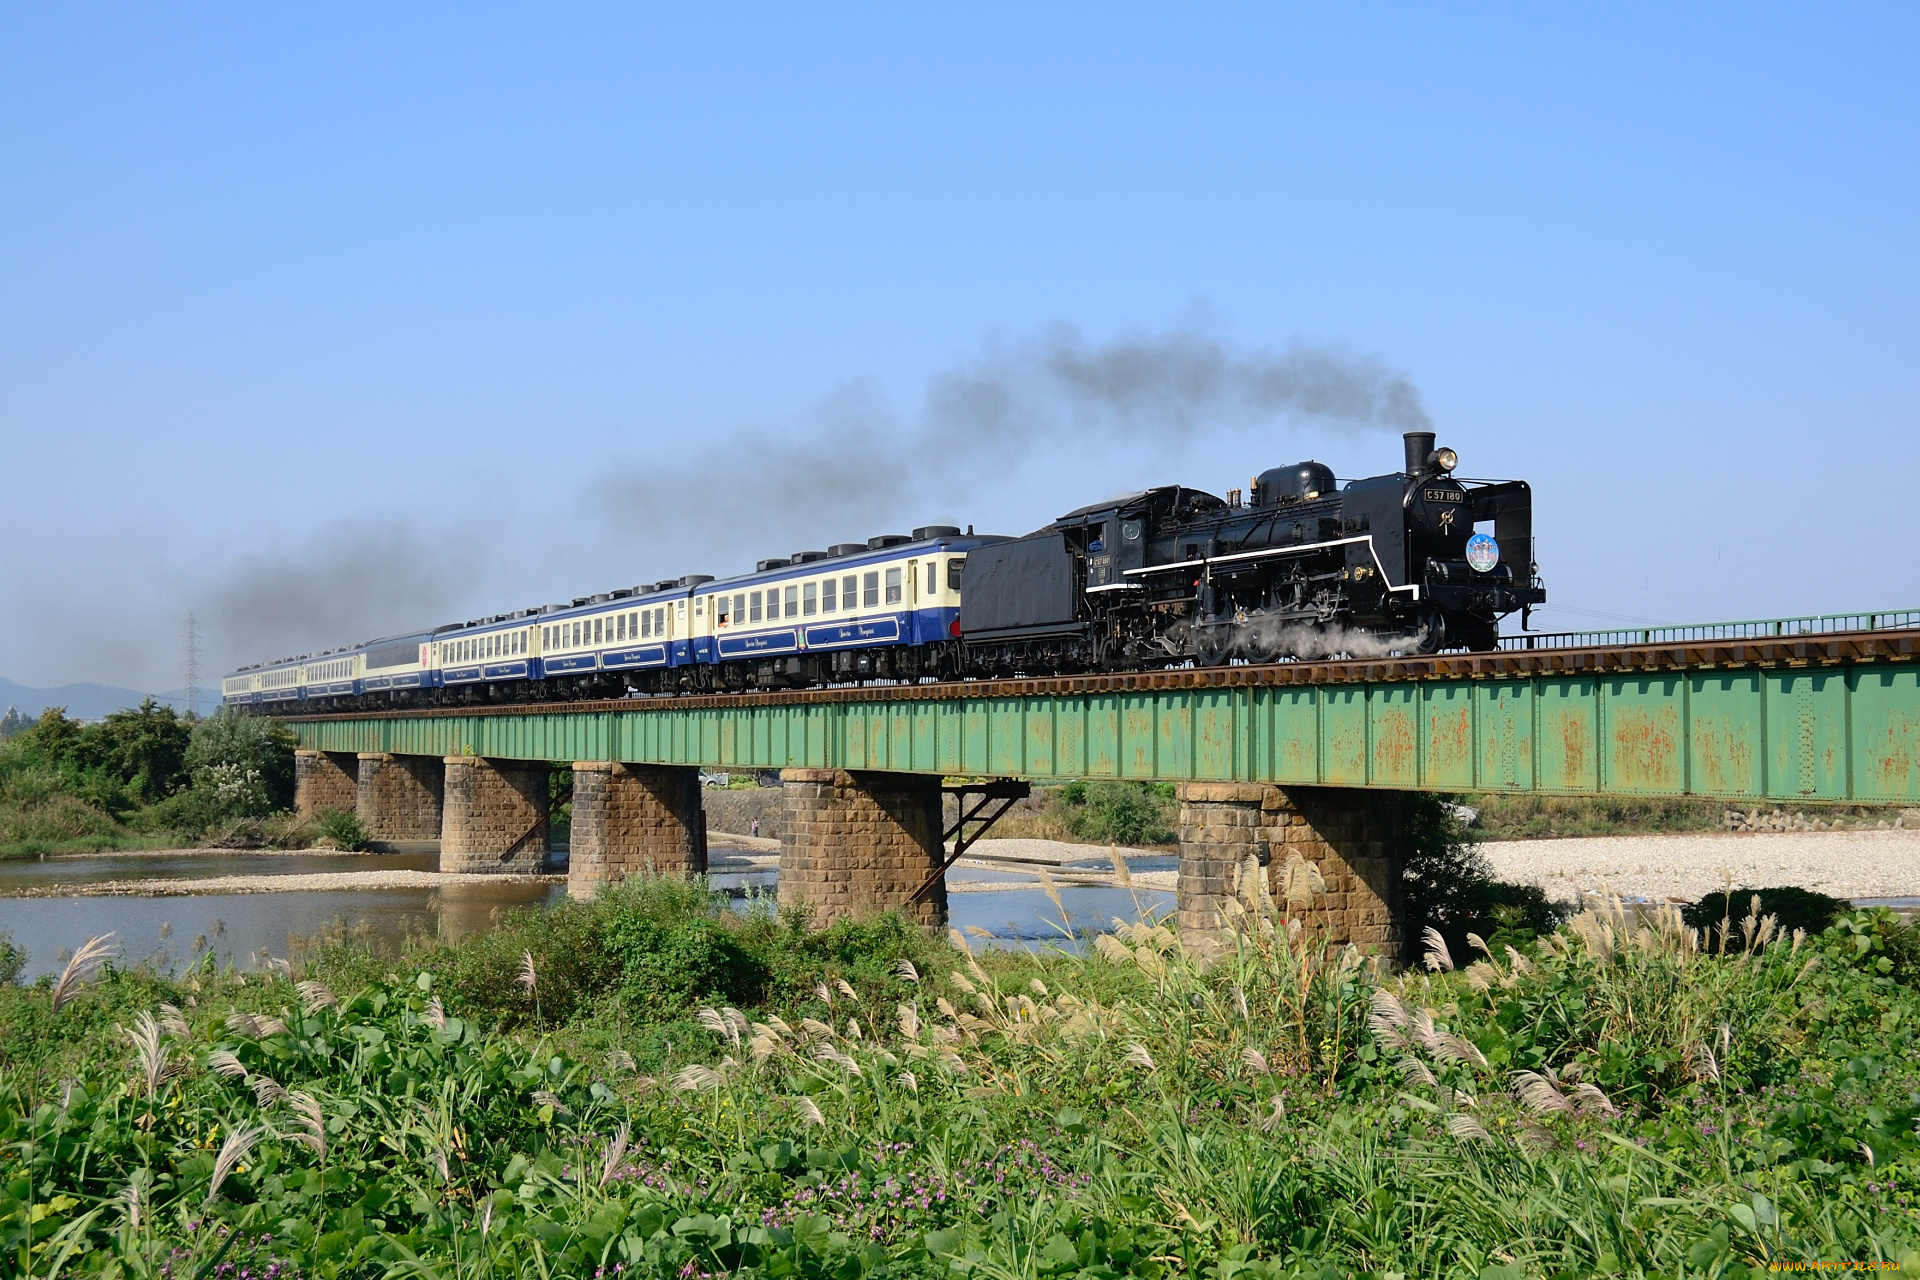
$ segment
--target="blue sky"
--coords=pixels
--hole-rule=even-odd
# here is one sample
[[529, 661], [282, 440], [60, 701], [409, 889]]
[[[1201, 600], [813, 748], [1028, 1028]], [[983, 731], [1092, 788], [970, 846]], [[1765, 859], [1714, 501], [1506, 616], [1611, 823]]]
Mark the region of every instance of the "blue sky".
[[1037, 349], [1202, 348], [1239, 360], [1311, 352], [1408, 381], [1469, 475], [1522, 476], [1536, 485], [1541, 560], [1560, 627], [1920, 605], [1912, 473], [1919, 435], [1920, 12], [1909, 6], [1531, 7], [713, 6], [97, 7], [13, 5], [0, 9], [0, 476], [10, 517], [0, 544], [0, 673], [33, 685], [80, 679], [175, 688], [178, 619], [198, 613], [213, 667], [680, 573], [737, 571], [753, 559], [941, 519], [1018, 533], [1115, 490], [1174, 480], [1222, 491], [1267, 466], [1315, 455], [1350, 477], [1394, 468], [1393, 425], [1298, 412], [1115, 413], [1034, 393], [1032, 436], [983, 436], [937, 409], [956, 377], [1019, 383]]

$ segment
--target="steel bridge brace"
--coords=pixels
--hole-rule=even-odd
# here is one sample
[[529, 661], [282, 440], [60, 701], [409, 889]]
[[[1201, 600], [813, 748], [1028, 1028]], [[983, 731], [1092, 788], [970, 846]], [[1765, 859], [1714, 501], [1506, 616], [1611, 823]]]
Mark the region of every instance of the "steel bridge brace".
[[[921, 901], [944, 877], [946, 873], [1015, 803], [1031, 794], [1030, 783], [1015, 779], [998, 779], [993, 781], [940, 788], [942, 793], [957, 796], [961, 812], [954, 826], [942, 835], [942, 849], [949, 840], [954, 842], [954, 849], [908, 898], [908, 903]], [[980, 823], [970, 835], [966, 833], [967, 824]], [[968, 809], [969, 797], [977, 798], [972, 808]]]

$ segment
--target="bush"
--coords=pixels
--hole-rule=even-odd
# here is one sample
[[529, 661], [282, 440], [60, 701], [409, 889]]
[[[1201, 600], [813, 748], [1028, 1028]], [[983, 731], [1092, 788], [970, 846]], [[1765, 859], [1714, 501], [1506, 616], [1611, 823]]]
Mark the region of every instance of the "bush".
[[1409, 947], [1417, 954], [1425, 928], [1439, 930], [1455, 960], [1464, 962], [1469, 952], [1468, 933], [1477, 934], [1497, 952], [1503, 945], [1531, 939], [1556, 928], [1566, 913], [1537, 886], [1514, 885], [1496, 881], [1482, 852], [1466, 840], [1464, 831], [1450, 804], [1453, 797], [1415, 792], [1406, 798], [1403, 816], [1405, 914]]
[[[591, 903], [569, 902], [507, 916], [487, 933], [435, 945], [419, 959], [463, 1005], [513, 1022], [537, 1016], [547, 1024], [578, 1018], [609, 1000], [623, 1017], [636, 1022], [664, 1024], [704, 1004], [791, 1008], [811, 999], [821, 983], [840, 978], [867, 989], [899, 982], [893, 969], [902, 959], [933, 972], [946, 948], [924, 929], [894, 912], [813, 932], [798, 912], [783, 917], [731, 911], [726, 895], [709, 891], [702, 881], [664, 876], [631, 878], [606, 888]], [[533, 957], [537, 996], [520, 981], [526, 954]]]
[[16, 983], [30, 957], [26, 949], [17, 944], [9, 931], [0, 930], [0, 985]]
[[1718, 930], [1724, 920], [1730, 924], [1727, 948], [1737, 950], [1745, 946], [1739, 923], [1749, 914], [1756, 897], [1759, 904], [1758, 917], [1775, 916], [1784, 935], [1803, 928], [1808, 934], [1819, 934], [1852, 911], [1849, 901], [1797, 887], [1784, 887], [1734, 890], [1730, 896], [1723, 891], [1710, 894], [1681, 910], [1684, 922], [1692, 928]]
[[365, 849], [368, 838], [354, 811], [348, 810], [324, 808], [314, 811], [312, 825], [317, 841], [330, 843], [335, 848], [346, 851], [359, 851]]
[[1064, 808], [1064, 825], [1075, 838], [1092, 843], [1126, 845], [1170, 844], [1176, 837], [1174, 789], [1172, 785], [1090, 780], [1073, 782], [1060, 790], [1057, 802]]
[[30, 856], [76, 848], [110, 848], [120, 842], [121, 829], [109, 814], [80, 798], [68, 795], [55, 795], [29, 807], [0, 806], [0, 848], [9, 856]]
[[197, 786], [233, 789], [244, 784], [246, 796], [229, 796], [227, 808], [244, 805], [244, 812], [234, 816], [260, 816], [272, 810], [290, 808], [294, 800], [294, 755], [296, 740], [291, 731], [277, 721], [240, 714], [231, 708], [224, 708], [194, 727], [184, 761]]

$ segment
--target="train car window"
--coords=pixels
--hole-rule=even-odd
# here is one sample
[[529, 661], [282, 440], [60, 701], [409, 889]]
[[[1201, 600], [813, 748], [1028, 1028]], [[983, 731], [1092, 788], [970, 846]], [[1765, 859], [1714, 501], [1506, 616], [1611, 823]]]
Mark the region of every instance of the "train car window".
[[890, 605], [901, 603], [903, 596], [903, 571], [898, 567], [886, 569], [886, 603]]
[[628, 613], [628, 639], [638, 638], [640, 630], [640, 624], [641, 616], [639, 612]]
[[926, 593], [930, 596], [938, 592], [939, 588], [939, 568], [938, 561], [929, 559], [925, 564], [925, 573], [924, 580]]
[[868, 571], [863, 576], [863, 584], [862, 607], [871, 609], [880, 607], [879, 573], [877, 571]]
[[845, 610], [852, 610], [856, 608], [858, 603], [857, 592], [857, 579], [855, 575], [847, 575], [841, 579], [841, 608]]
[[789, 586], [784, 589], [785, 617], [790, 618], [798, 616], [798, 586]]
[[668, 635], [668, 627], [669, 611], [665, 606], [655, 610], [655, 635], [663, 637]]
[[762, 621], [762, 593], [754, 590], [749, 597], [750, 621], [756, 623]]
[[821, 612], [826, 613], [836, 612], [836, 595], [837, 579], [829, 578], [822, 583]]
[[623, 613], [616, 617], [615, 627], [616, 633], [615, 637], [616, 641], [624, 641], [627, 637], [626, 633], [627, 615]]
[[744, 617], [746, 605], [746, 596], [742, 594], [735, 594], [732, 599], [731, 622], [737, 625]]
[[961, 585], [965, 561], [957, 558], [947, 561], [947, 587], [949, 591], [957, 593], [961, 590]]
[[812, 616], [816, 614], [818, 607], [817, 584], [810, 582], [802, 585], [802, 613], [806, 616]]

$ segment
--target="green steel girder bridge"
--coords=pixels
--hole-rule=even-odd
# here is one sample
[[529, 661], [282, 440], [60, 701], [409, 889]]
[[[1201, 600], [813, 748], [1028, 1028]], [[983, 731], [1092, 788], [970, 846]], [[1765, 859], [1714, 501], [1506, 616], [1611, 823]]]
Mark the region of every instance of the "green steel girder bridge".
[[1509, 637], [1500, 652], [1008, 680], [290, 717], [301, 746], [312, 750], [569, 762], [613, 761], [733, 770], [797, 767], [1052, 780], [1106, 778], [1412, 790], [1526, 791], [1557, 795], [1706, 796], [1738, 801], [1920, 803], [1920, 610], [1622, 632]]

